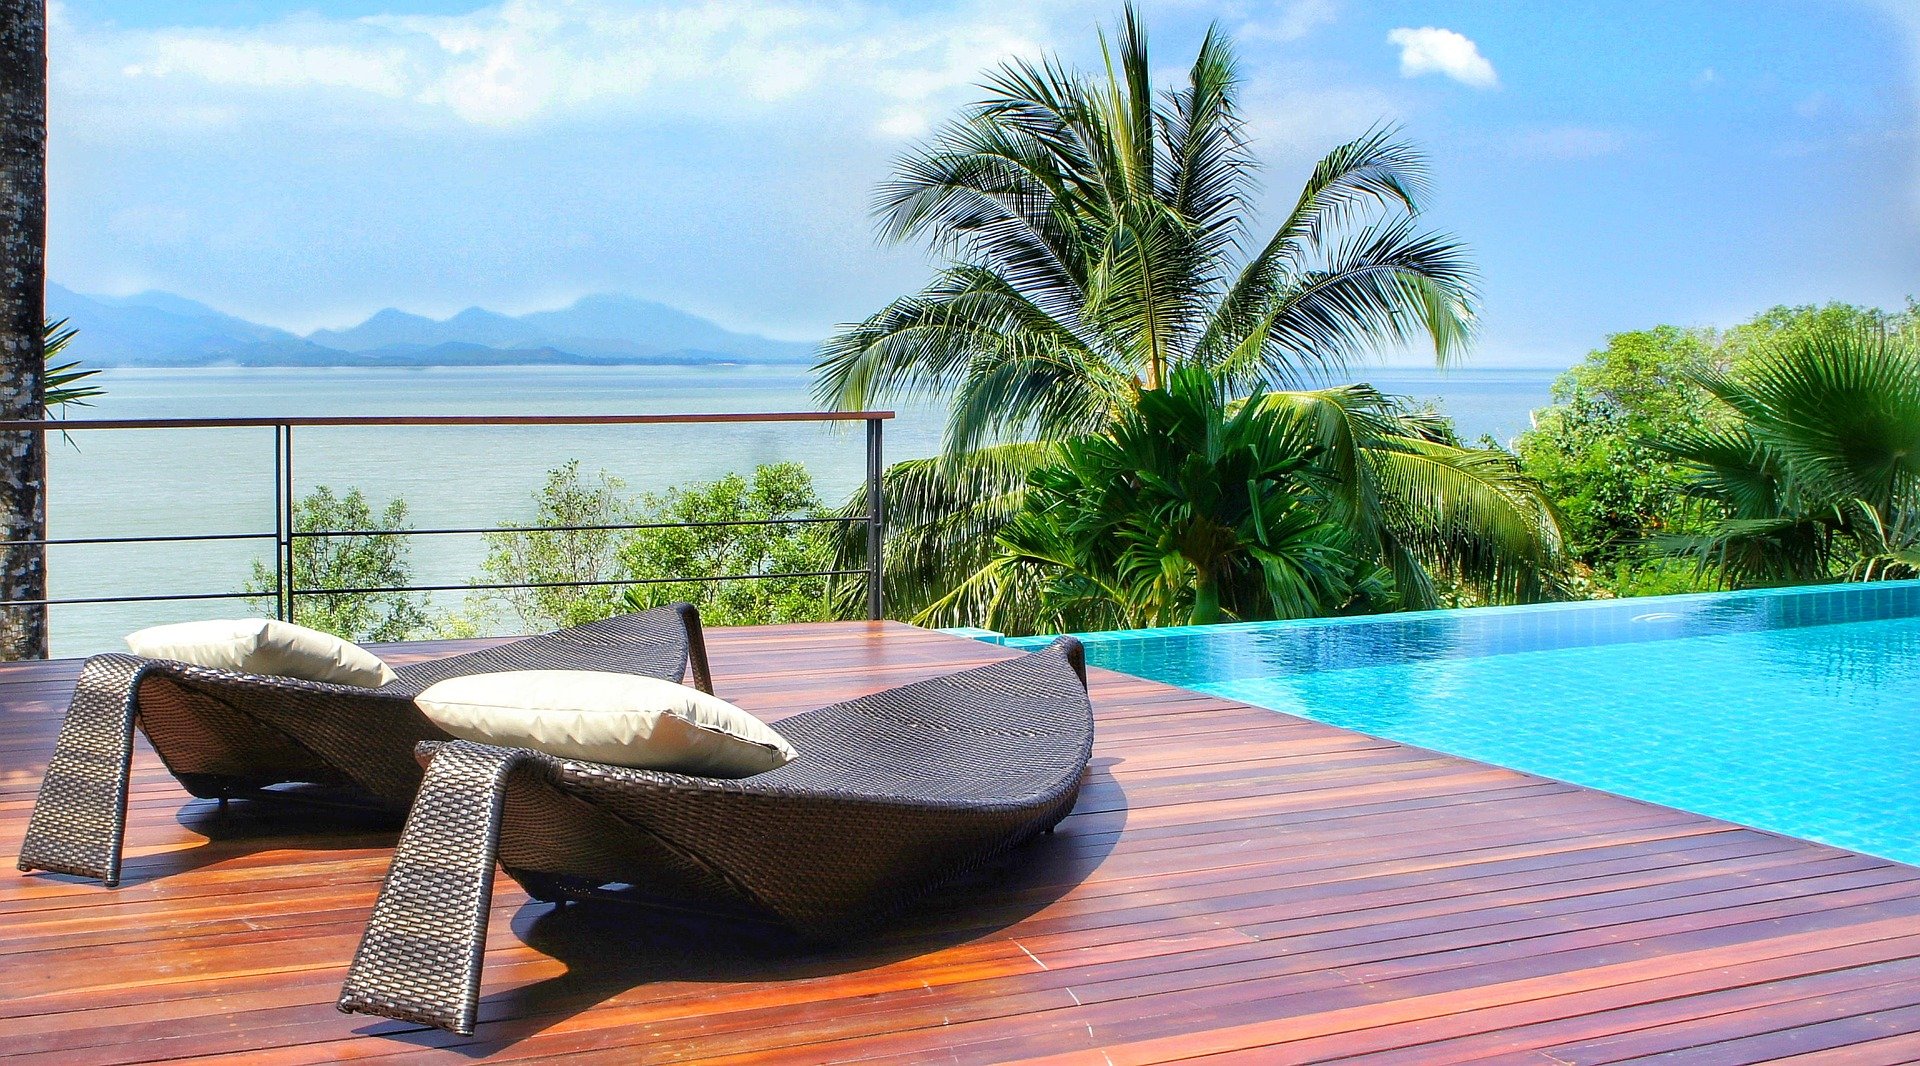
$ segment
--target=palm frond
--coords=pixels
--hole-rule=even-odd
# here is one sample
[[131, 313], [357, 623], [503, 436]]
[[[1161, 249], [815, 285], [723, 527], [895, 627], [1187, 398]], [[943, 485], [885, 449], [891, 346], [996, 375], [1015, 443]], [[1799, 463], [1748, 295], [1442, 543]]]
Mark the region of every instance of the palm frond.
[[1002, 276], [987, 268], [960, 264], [946, 269], [921, 293], [896, 300], [863, 322], [843, 326], [823, 344], [820, 361], [815, 365], [814, 395], [823, 405], [853, 411], [901, 394], [944, 395], [959, 386], [978, 359], [991, 358], [1011, 345], [1033, 348], [1086, 349], [1086, 344], [1070, 325], [1041, 309]]
[[1325, 267], [1279, 281], [1265, 306], [1241, 323], [1230, 347], [1225, 328], [1212, 335], [1222, 342], [1211, 365], [1240, 387], [1295, 385], [1303, 371], [1342, 369], [1355, 355], [1428, 338], [1442, 364], [1460, 351], [1471, 334], [1474, 318], [1474, 273], [1462, 246], [1443, 235], [1420, 232], [1409, 217], [1364, 228], [1330, 250]]
[[1191, 68], [1186, 86], [1171, 92], [1156, 116], [1169, 157], [1155, 194], [1191, 229], [1197, 256], [1207, 262], [1220, 262], [1244, 232], [1244, 212], [1253, 181], [1255, 163], [1248, 150], [1243, 121], [1234, 102], [1240, 81], [1231, 43], [1214, 27], [1209, 28]]
[[83, 384], [100, 373], [97, 368], [83, 369], [77, 359], [59, 363], [54, 362], [77, 334], [77, 330], [68, 326], [66, 319], [46, 322], [43, 327], [43, 357], [46, 364], [43, 379], [45, 418], [60, 418], [64, 408], [71, 406], [92, 406], [91, 401], [104, 394], [104, 389], [94, 384]]
[[[973, 624], [987, 615], [992, 605], [983, 595], [948, 596], [991, 557], [1000, 531], [1023, 509], [1029, 474], [1056, 456], [1056, 444], [1022, 443], [986, 447], [944, 458], [908, 460], [888, 466], [882, 477], [886, 527], [883, 592], [892, 617], [928, 617], [947, 625]], [[867, 567], [865, 529], [850, 526], [838, 543], [832, 570], [855, 570]], [[853, 617], [865, 596], [864, 578], [838, 582], [833, 593], [840, 614]], [[849, 517], [869, 514], [865, 485], [854, 492], [838, 514]]]
[[1564, 567], [1565, 541], [1558, 515], [1544, 490], [1525, 473], [1513, 457], [1497, 450], [1462, 448], [1402, 436], [1367, 454], [1386, 504], [1381, 515], [1394, 543], [1405, 546], [1429, 572], [1440, 575], [1495, 602], [1532, 602], [1558, 593], [1554, 579]]

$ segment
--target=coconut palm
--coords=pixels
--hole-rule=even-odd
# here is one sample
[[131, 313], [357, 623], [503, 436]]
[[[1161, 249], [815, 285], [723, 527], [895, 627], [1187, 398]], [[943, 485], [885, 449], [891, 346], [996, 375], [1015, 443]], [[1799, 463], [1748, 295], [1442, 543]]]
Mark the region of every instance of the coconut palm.
[[[1055, 455], [1057, 443], [1103, 431], [1179, 366], [1202, 365], [1235, 392], [1288, 388], [1370, 351], [1422, 342], [1444, 363], [1461, 350], [1473, 325], [1473, 276], [1462, 246], [1417, 225], [1427, 180], [1421, 155], [1391, 129], [1375, 129], [1323, 157], [1278, 229], [1257, 235], [1249, 224], [1255, 169], [1237, 103], [1239, 83], [1230, 44], [1210, 30], [1180, 88], [1155, 92], [1144, 28], [1128, 6], [1115, 41], [1101, 38], [1107, 69], [1090, 77], [1053, 60], [1009, 63], [987, 76], [984, 99], [901, 159], [876, 198], [881, 232], [887, 241], [922, 241], [948, 263], [921, 292], [901, 298], [830, 338], [817, 369], [818, 398], [843, 408], [865, 407], [899, 396], [942, 396], [949, 404], [943, 456], [892, 467], [885, 482], [890, 542], [886, 592], [897, 614], [938, 602], [946, 619], [977, 617], [985, 604], [945, 594], [991, 559], [995, 534], [1021, 507], [1028, 472]], [[1467, 494], [1439, 501], [1452, 518], [1484, 515], [1486, 491], [1462, 461], [1449, 487]], [[1518, 564], [1500, 551], [1512, 538], [1493, 537], [1452, 560], [1505, 572]], [[1404, 602], [1422, 605], [1432, 584], [1423, 577], [1405, 589]], [[1430, 501], [1404, 499], [1381, 507], [1411, 517]], [[1317, 409], [1332, 401], [1305, 395], [1299, 403]]]
[[1713, 520], [1705, 533], [1657, 541], [1662, 552], [1695, 558], [1701, 570], [1732, 586], [1804, 583], [1841, 576], [1855, 580], [1920, 576], [1920, 352], [1911, 341], [1871, 331], [1831, 331], [1798, 338], [1746, 361], [1729, 373], [1697, 373], [1694, 378], [1723, 406], [1728, 417], [1651, 444], [1680, 461], [1690, 471], [1686, 491], [1708, 507]]

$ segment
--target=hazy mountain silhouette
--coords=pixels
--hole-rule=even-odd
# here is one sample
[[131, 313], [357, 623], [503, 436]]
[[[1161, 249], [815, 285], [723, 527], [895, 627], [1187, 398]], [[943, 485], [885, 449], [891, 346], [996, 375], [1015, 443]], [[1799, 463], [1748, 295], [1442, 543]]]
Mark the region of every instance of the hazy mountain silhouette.
[[705, 319], [656, 302], [611, 294], [584, 297], [566, 308], [513, 317], [475, 306], [441, 321], [388, 307], [349, 328], [317, 330], [305, 337], [233, 316], [173, 293], [149, 292], [126, 297], [87, 296], [50, 283], [47, 288], [48, 317], [65, 319], [80, 332], [69, 352], [90, 366], [425, 366], [571, 364], [807, 363], [815, 357], [815, 346], [729, 330]]

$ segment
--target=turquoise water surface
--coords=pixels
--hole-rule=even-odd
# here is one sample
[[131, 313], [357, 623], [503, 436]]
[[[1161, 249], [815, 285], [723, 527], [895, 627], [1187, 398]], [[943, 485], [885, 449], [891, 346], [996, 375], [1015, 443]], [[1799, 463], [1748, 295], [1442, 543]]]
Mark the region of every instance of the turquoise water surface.
[[1920, 864], [1920, 581], [1743, 593], [1088, 635], [1088, 660], [1099, 665], [1370, 734], [1909, 863]]

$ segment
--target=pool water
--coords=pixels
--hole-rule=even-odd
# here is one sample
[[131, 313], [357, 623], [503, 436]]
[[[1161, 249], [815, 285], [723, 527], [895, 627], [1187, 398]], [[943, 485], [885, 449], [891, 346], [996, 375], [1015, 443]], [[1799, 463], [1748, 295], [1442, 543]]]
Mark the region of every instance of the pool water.
[[1800, 589], [1085, 635], [1089, 660], [1098, 665], [1375, 735], [1913, 864], [1920, 864], [1920, 581]]

